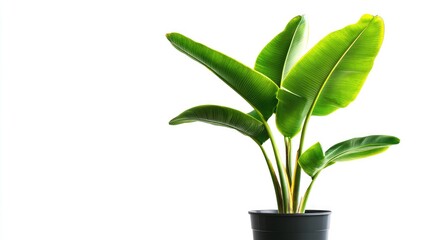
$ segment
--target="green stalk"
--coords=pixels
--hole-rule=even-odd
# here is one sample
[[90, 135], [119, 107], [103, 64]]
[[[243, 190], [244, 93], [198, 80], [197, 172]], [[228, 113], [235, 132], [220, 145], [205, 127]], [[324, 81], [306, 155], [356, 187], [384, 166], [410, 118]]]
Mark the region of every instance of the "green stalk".
[[271, 162], [268, 157], [266, 152], [262, 145], [260, 145], [258, 144], [263, 154], [267, 164], [271, 176], [275, 191], [277, 201], [278, 209], [279, 213], [283, 213], [284, 211], [282, 196], [281, 189], [279, 182], [274, 169]]
[[265, 120], [262, 120], [263, 123], [268, 133], [275, 157], [278, 170], [280, 178], [280, 182], [282, 191], [283, 199], [284, 212], [282, 213], [289, 213], [295, 211], [292, 207], [292, 201], [291, 203], [292, 198], [291, 194], [290, 185], [286, 176], [286, 173], [284, 165], [282, 163], [280, 156], [279, 151], [275, 142], [274, 137], [270, 128], [268, 124]]
[[[301, 168], [298, 161], [300, 156], [302, 153], [304, 145], [304, 141], [308, 123], [312, 113], [316, 105], [317, 100], [319, 97], [322, 91], [319, 91], [309, 110], [305, 119], [301, 133], [299, 147], [296, 158], [296, 163], [295, 168], [294, 179], [292, 189], [293, 193], [294, 205], [293, 207], [296, 212], [298, 209], [298, 201], [300, 188], [301, 172]], [[323, 89], [324, 85], [325, 87], [326, 81], [322, 87]]]
[[286, 158], [286, 171], [289, 183], [290, 185], [292, 182], [292, 151], [291, 138], [285, 137], [284, 140], [285, 144]]
[[301, 172], [301, 168], [298, 161], [303, 149], [304, 145], [304, 141], [307, 127], [311, 113], [314, 108], [314, 106], [312, 106], [310, 110], [308, 115], [306, 116], [301, 133], [300, 139], [299, 148], [297, 152], [296, 159], [294, 175], [294, 180], [292, 185], [293, 206], [294, 211], [298, 211], [298, 205], [300, 188]]
[[300, 189], [301, 171], [301, 167], [300, 167], [298, 162], [299, 154], [297, 154], [296, 162], [295, 167], [294, 175], [294, 179], [292, 183], [292, 187], [293, 205], [292, 207], [295, 212], [298, 210], [299, 195]]
[[298, 212], [300, 213], [304, 213], [305, 211], [306, 206], [309, 195], [311, 191], [312, 187], [320, 172], [318, 172], [312, 179], [312, 180], [305, 193], [303, 197], [299, 206]]

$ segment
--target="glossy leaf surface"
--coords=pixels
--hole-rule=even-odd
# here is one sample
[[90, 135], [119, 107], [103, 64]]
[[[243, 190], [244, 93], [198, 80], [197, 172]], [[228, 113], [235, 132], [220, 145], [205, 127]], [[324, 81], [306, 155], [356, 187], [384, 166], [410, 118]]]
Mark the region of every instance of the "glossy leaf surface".
[[250, 137], [256, 141], [260, 145], [268, 139], [268, 134], [262, 122], [249, 115], [234, 109], [226, 107], [214, 105], [202, 105], [187, 110], [177, 116], [170, 121], [170, 125], [176, 125], [180, 124], [193, 122], [198, 121], [212, 124], [214, 125], [226, 127], [234, 129], [245, 135]]
[[365, 137], [355, 138], [341, 142], [333, 146], [327, 150], [325, 154], [327, 161], [336, 161], [334, 162], [346, 161], [368, 157], [382, 152], [386, 150], [391, 145], [397, 144], [401, 141], [397, 138], [392, 136], [380, 135], [373, 135]]
[[178, 33], [171, 33], [167, 35], [168, 40], [180, 51], [184, 53], [193, 59], [199, 62], [208, 68], [245, 99], [253, 108], [257, 110], [267, 119], [272, 115], [277, 104], [276, 93], [278, 88], [274, 82], [264, 75], [223, 54], [204, 45], [196, 42]]
[[286, 137], [292, 137], [298, 133], [302, 126], [305, 116], [299, 112], [305, 112], [307, 117], [311, 114], [316, 115], [326, 115], [338, 109], [346, 106], [355, 99], [372, 67], [376, 56], [381, 46], [384, 34], [384, 26], [383, 21], [379, 16], [364, 15], [357, 23], [348, 26], [342, 29], [329, 34], [319, 42], [302, 57], [293, 67], [282, 83], [282, 87], [299, 96], [306, 100], [305, 105], [291, 103], [281, 107], [296, 114], [282, 115], [277, 116], [277, 121], [284, 121], [287, 117], [293, 124], [284, 128], [279, 129]]
[[[277, 94], [278, 103], [276, 113], [276, 125], [278, 129], [283, 129], [282, 133], [286, 136], [291, 136], [300, 130], [301, 126], [296, 124], [295, 119], [287, 116], [298, 116], [301, 118], [305, 118], [306, 112], [302, 111], [305, 106], [306, 102], [305, 98], [299, 96], [283, 88], [280, 88]], [[289, 107], [293, 105], [295, 107]]]
[[304, 16], [296, 16], [288, 23], [284, 30], [271, 40], [263, 49], [258, 56], [254, 69], [271, 78], [279, 87], [282, 80], [292, 67], [302, 55], [307, 44], [308, 34], [308, 25]]
[[299, 163], [302, 168], [311, 178], [323, 169], [337, 162], [347, 161], [369, 157], [385, 151], [392, 145], [398, 144], [400, 141], [397, 137], [382, 135], [373, 135], [370, 136], [355, 138], [344, 141], [334, 145], [323, 154], [322, 149], [319, 143], [315, 144], [302, 154], [299, 160]]
[[302, 168], [310, 177], [314, 177], [320, 170], [324, 168], [325, 162], [325, 156], [321, 147], [320, 143], [316, 143], [308, 149], [301, 155], [299, 159], [299, 163]]

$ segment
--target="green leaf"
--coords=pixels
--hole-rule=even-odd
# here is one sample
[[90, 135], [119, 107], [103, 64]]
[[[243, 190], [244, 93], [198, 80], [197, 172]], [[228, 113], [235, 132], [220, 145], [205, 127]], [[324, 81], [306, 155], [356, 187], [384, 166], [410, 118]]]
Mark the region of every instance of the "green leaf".
[[333, 146], [326, 151], [326, 155], [327, 161], [336, 161], [334, 162], [346, 161], [368, 157], [386, 151], [390, 145], [399, 144], [400, 140], [397, 138], [392, 136], [380, 135], [374, 135], [365, 137], [355, 138], [341, 142]]
[[214, 125], [226, 127], [234, 129], [245, 135], [250, 137], [255, 140], [258, 144], [262, 145], [268, 138], [268, 134], [262, 122], [261, 122], [250, 115], [231, 108], [221, 106], [211, 105], [202, 105], [186, 110], [170, 121], [170, 125], [176, 125], [180, 124], [193, 122], [198, 121], [212, 124]]
[[304, 118], [306, 113], [302, 110], [306, 103], [305, 99], [291, 92], [286, 89], [280, 88], [277, 94], [278, 104], [276, 112], [276, 125], [278, 129], [282, 129], [282, 134], [286, 136], [292, 136], [300, 130], [301, 126], [294, 123], [294, 118], [289, 118], [288, 115], [295, 116], [299, 116]]
[[258, 56], [254, 68], [258, 71], [264, 74], [274, 81], [279, 87], [281, 82], [292, 67], [298, 60], [301, 56], [307, 44], [308, 36], [308, 25], [304, 16], [296, 16], [288, 23], [284, 30], [271, 40], [263, 49]]
[[359, 159], [375, 155], [383, 152], [389, 148], [389, 146], [397, 144], [401, 141], [397, 138], [392, 136], [380, 135], [374, 135], [370, 136], [355, 138], [344, 141], [334, 145], [323, 154], [322, 148], [319, 143], [317, 143], [304, 152], [299, 159], [299, 163], [303, 170], [311, 177], [313, 177], [325, 168], [337, 162]]
[[325, 155], [324, 154], [321, 146], [319, 142], [318, 142], [305, 151], [300, 157], [299, 159], [299, 163], [301, 167], [309, 176], [313, 178], [319, 171], [323, 169], [326, 163]]
[[[350, 25], [340, 30], [330, 33], [305, 54], [293, 67], [282, 83], [282, 87], [306, 100], [305, 106], [298, 105], [302, 110], [293, 110], [294, 114], [282, 115], [278, 115], [278, 121], [285, 121], [286, 117], [293, 125], [285, 126], [294, 130], [283, 129], [279, 129], [286, 137], [292, 137], [298, 133], [302, 126], [304, 120], [311, 115], [326, 115], [338, 109], [346, 106], [355, 99], [372, 67], [376, 56], [381, 46], [384, 34], [384, 26], [383, 21], [379, 16], [363, 15], [361, 19], [355, 24]], [[282, 106], [286, 111], [298, 107], [292, 102]], [[305, 116], [299, 113], [300, 111], [306, 112]]]
[[178, 33], [171, 33], [166, 35], [167, 37], [174, 47], [205, 66], [208, 68], [246, 100], [251, 106], [262, 114], [267, 120], [273, 113], [277, 103], [276, 94], [278, 87], [269, 78], [262, 74], [223, 54], [194, 41]]

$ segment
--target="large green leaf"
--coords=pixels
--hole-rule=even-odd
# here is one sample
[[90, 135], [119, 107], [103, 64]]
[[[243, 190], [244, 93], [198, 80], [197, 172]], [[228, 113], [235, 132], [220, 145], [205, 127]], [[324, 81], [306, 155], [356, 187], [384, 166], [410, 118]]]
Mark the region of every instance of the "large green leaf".
[[268, 134], [262, 122], [261, 122], [250, 115], [231, 108], [221, 106], [213, 105], [202, 105], [187, 110], [177, 116], [170, 121], [170, 125], [174, 125], [198, 121], [208, 123], [219, 126], [222, 126], [234, 129], [245, 135], [250, 137], [255, 140], [258, 144], [262, 145], [268, 138]]
[[303, 153], [299, 159], [299, 163], [302, 168], [310, 177], [314, 177], [319, 172], [325, 168], [337, 162], [359, 159], [375, 155], [388, 149], [392, 145], [397, 144], [401, 141], [396, 137], [383, 135], [374, 135], [370, 136], [355, 138], [344, 141], [334, 145], [323, 154], [322, 148], [318, 142]]
[[273, 113], [277, 103], [276, 94], [278, 87], [269, 78], [262, 74], [225, 55], [206, 46], [196, 42], [178, 33], [171, 33], [167, 35], [168, 40], [180, 51], [184, 53], [193, 59], [201, 63], [212, 71], [228, 85], [244, 98], [251, 106], [262, 114], [267, 120]]
[[[363, 15], [361, 19], [355, 24], [350, 25], [340, 30], [330, 33], [305, 54], [293, 67], [282, 83], [282, 87], [306, 100], [305, 104], [295, 104], [292, 102], [284, 104], [281, 107], [294, 114], [277, 115], [276, 121], [281, 122], [288, 118], [288, 121], [293, 123], [279, 129], [284, 136], [292, 137], [298, 133], [306, 116], [315, 115], [326, 115], [340, 108], [345, 107], [355, 99], [372, 67], [375, 58], [381, 46], [384, 34], [384, 26], [383, 21], [379, 16]], [[300, 114], [301, 111], [306, 114]]]
[[308, 25], [304, 17], [305, 16], [296, 16], [288, 23], [284, 30], [271, 40], [263, 49], [258, 56], [254, 68], [258, 71], [264, 74], [274, 81], [279, 87], [281, 82], [292, 67], [301, 56], [307, 44], [308, 34]]
[[399, 143], [401, 141], [397, 138], [392, 136], [380, 135], [374, 135], [370, 136], [350, 139], [336, 144], [327, 150], [325, 154], [327, 161], [333, 161], [337, 162], [358, 159], [371, 156], [382, 152], [388, 149], [389, 146]]

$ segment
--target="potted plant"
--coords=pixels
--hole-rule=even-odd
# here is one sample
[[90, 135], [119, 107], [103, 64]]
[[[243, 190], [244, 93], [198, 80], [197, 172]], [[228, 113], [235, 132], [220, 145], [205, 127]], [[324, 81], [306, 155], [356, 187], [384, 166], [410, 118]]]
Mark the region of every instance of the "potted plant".
[[[385, 135], [374, 135], [354, 138], [340, 142], [323, 151], [320, 143], [316, 143], [307, 149], [303, 149], [310, 116], [326, 116], [340, 108], [344, 108], [355, 99], [372, 67], [381, 46], [384, 34], [384, 24], [381, 17], [366, 14], [356, 23], [330, 33], [309, 50], [305, 52], [308, 34], [308, 25], [304, 16], [295, 16], [287, 25], [284, 30], [272, 39], [262, 50], [258, 56], [253, 69], [223, 54], [178, 33], [167, 34], [167, 38], [175, 48], [208, 68], [249, 103], [254, 110], [248, 113], [227, 107], [215, 105], [204, 105], [190, 108], [171, 120], [169, 124], [174, 125], [198, 121], [231, 128], [251, 138], [261, 150], [267, 165], [273, 183], [277, 204], [277, 210], [250, 211], [254, 240], [265, 240], [289, 239], [294, 240], [320, 240], [327, 239], [330, 211], [316, 210], [306, 210], [306, 204], [314, 183], [322, 170], [336, 163], [367, 157], [383, 152], [392, 145], [400, 143], [398, 138]], [[276, 127], [283, 137], [285, 155], [281, 156], [278, 143], [273, 134], [273, 130], [268, 121], [274, 113]], [[300, 192], [302, 170], [311, 178], [311, 182], [304, 192]], [[272, 148], [275, 162], [275, 167], [265, 149], [264, 142]], [[293, 148], [292, 143], [296, 136], [297, 148]]]

